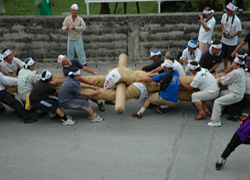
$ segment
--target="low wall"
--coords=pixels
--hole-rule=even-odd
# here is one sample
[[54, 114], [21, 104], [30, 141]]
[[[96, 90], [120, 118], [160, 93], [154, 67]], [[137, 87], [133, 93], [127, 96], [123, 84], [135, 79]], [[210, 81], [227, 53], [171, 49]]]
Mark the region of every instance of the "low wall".
[[[197, 23], [198, 19], [198, 13], [171, 13], [167, 14], [154, 14], [132, 15], [98, 15], [82, 16], [88, 28], [83, 33], [83, 37], [87, 61], [108, 61], [118, 59], [119, 53], [124, 53], [128, 55], [128, 60], [146, 60], [151, 50], [157, 49], [165, 52], [166, 49], [173, 49], [178, 52], [182, 51], [185, 46], [190, 39], [197, 40], [198, 36], [199, 27]], [[15, 56], [23, 59], [30, 56], [37, 61], [56, 61], [58, 54], [66, 54], [67, 38], [67, 34], [61, 30], [62, 25], [65, 16], [50, 16], [46, 17], [36, 16], [0, 16], [0, 51], [5, 48], [9, 48], [14, 52]], [[243, 33], [240, 35], [239, 42], [242, 41], [245, 36], [249, 31], [250, 27], [250, 12], [244, 12], [244, 16], [242, 22]], [[213, 40], [221, 38], [221, 27], [220, 22], [223, 12], [214, 14], [217, 22], [213, 36]]]

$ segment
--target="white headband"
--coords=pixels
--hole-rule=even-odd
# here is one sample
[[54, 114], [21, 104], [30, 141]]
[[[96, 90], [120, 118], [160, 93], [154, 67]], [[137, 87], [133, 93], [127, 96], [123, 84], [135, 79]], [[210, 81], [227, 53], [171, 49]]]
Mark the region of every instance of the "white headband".
[[212, 44], [211, 46], [216, 49], [221, 49], [222, 48], [222, 44]]
[[194, 70], [200, 67], [198, 63], [197, 67], [196, 65], [193, 65], [189, 63], [188, 66], [189, 69]]
[[162, 62], [162, 66], [168, 68], [173, 68], [173, 62], [171, 60], [167, 59], [166, 58], [163, 64]]
[[72, 11], [73, 10], [79, 11], [77, 10], [79, 9], [77, 4], [73, 4], [71, 7]]
[[0, 54], [0, 62], [4, 59], [2, 54]]
[[243, 54], [240, 54], [236, 53], [236, 57], [243, 59], [245, 59], [245, 58], [248, 54], [247, 53]]
[[76, 72], [70, 71], [68, 74], [68, 76], [73, 75], [78, 76], [76, 75], [80, 75], [80, 71], [79, 68]]
[[26, 62], [24, 62], [24, 66], [26, 69], [30, 66], [34, 65], [35, 63], [35, 62], [30, 56]]
[[242, 65], [244, 65], [245, 64], [243, 60], [242, 62], [237, 56], [234, 60], [237, 64]]
[[[41, 80], [43, 80], [43, 81], [47, 80], [51, 78], [52, 74], [51, 72], [47, 70], [43, 70], [40, 76]], [[45, 71], [46, 72], [45, 77], [42, 77], [42, 75]]]
[[10, 55], [11, 54], [13, 53], [8, 49], [3, 53], [3, 58], [4, 58]]
[[203, 13], [206, 14], [210, 14], [214, 13], [214, 10], [207, 11], [203, 10]]
[[59, 55], [58, 58], [57, 62], [59, 63], [63, 63], [62, 62], [65, 56], [63, 55]]

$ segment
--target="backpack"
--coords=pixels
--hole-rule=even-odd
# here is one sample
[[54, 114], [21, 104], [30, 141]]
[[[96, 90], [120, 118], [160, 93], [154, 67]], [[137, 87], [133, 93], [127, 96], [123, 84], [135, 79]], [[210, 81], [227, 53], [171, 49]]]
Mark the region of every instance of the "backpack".
[[174, 70], [170, 70], [172, 71], [163, 77], [162, 78], [159, 83], [160, 83], [160, 91], [164, 91], [169, 85], [171, 83], [173, 76]]

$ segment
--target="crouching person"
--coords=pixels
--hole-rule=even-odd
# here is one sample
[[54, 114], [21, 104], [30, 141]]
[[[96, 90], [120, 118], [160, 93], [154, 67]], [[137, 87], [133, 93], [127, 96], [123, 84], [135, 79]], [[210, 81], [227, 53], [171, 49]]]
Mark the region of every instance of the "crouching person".
[[153, 94], [146, 100], [141, 108], [137, 113], [133, 113], [133, 117], [141, 118], [143, 113], [148, 107], [151, 102], [153, 105], [157, 105], [156, 109], [160, 114], [164, 114], [165, 113], [164, 109], [161, 108], [161, 105], [164, 105], [168, 107], [176, 107], [178, 106], [180, 101], [179, 101], [177, 97], [178, 95], [180, 83], [179, 79], [179, 75], [178, 71], [174, 70], [173, 69], [173, 62], [169, 60], [166, 60], [163, 65], [164, 71], [164, 72], [152, 78], [135, 78], [136, 83], [137, 82], [160, 82], [162, 79], [164, 77], [170, 73], [173, 73], [168, 86], [164, 89], [163, 89], [158, 92]]
[[24, 123], [32, 123], [38, 121], [34, 119], [33, 119], [28, 115], [27, 114], [24, 108], [19, 101], [15, 99], [15, 97], [6, 91], [4, 86], [2, 85], [17, 86], [17, 78], [7, 77], [9, 76], [4, 76], [2, 72], [1, 71], [1, 64], [0, 66], [0, 102], [1, 102], [9, 106], [14, 109], [15, 109], [18, 114], [24, 121]]
[[58, 99], [60, 107], [67, 109], [84, 110], [88, 112], [89, 113], [91, 122], [99, 122], [104, 120], [101, 116], [96, 113], [94, 113], [88, 101], [87, 95], [88, 96], [94, 96], [99, 94], [99, 92], [97, 91], [90, 93], [83, 92], [81, 88], [88, 88], [92, 86], [83, 83], [79, 83], [80, 75], [80, 70], [77, 68], [73, 68], [69, 70], [68, 76], [64, 81], [60, 88], [58, 95]]
[[214, 77], [208, 70], [209, 69], [201, 68], [196, 61], [192, 61], [188, 66], [189, 70], [194, 77], [193, 80], [190, 85], [187, 85], [181, 82], [180, 83], [184, 88], [188, 90], [192, 90], [196, 88], [200, 88], [200, 91], [192, 93], [192, 101], [199, 111], [198, 115], [194, 119], [198, 120], [202, 118], [207, 115], [211, 115], [211, 113], [207, 107], [204, 101], [213, 100], [218, 97], [220, 88], [219, 88], [217, 80]]
[[66, 115], [59, 106], [56, 98], [54, 98], [52, 97], [58, 93], [56, 89], [50, 84], [52, 81], [52, 73], [47, 70], [43, 70], [41, 74], [40, 80], [34, 87], [31, 92], [30, 97], [30, 105], [36, 109], [46, 112], [49, 112], [55, 114], [55, 113], [61, 117], [62, 124], [65, 125], [74, 125], [75, 123], [76, 122], [72, 120], [72, 117]]

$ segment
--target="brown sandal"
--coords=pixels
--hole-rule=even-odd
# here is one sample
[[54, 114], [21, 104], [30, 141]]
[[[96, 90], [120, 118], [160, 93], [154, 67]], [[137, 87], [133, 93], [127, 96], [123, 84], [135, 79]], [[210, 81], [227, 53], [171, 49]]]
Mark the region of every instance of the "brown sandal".
[[207, 115], [204, 111], [203, 113], [199, 114], [194, 118], [197, 120], [199, 120], [203, 118], [203, 117]]
[[205, 111], [205, 112], [207, 116], [211, 116], [211, 112], [209, 111]]

